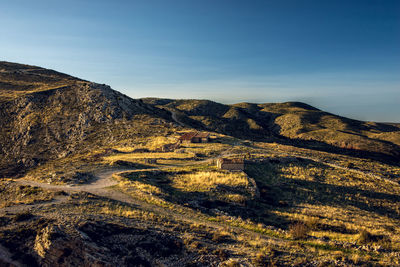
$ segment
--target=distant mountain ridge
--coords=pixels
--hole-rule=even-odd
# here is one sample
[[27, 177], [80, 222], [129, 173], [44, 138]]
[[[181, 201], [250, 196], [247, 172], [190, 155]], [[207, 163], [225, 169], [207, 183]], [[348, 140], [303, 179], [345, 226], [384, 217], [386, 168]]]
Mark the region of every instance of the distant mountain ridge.
[[151, 131], [141, 129], [144, 122], [158, 134], [162, 134], [161, 129], [172, 129], [178, 127], [172, 115], [173, 113], [186, 127], [218, 132], [250, 140], [264, 140], [287, 142], [317, 148], [329, 147], [352, 151], [370, 152], [389, 157], [393, 161], [398, 161], [400, 156], [400, 126], [396, 124], [388, 124], [359, 121], [337, 116], [317, 109], [304, 103], [296, 102], [262, 104], [240, 103], [232, 105], [226, 105], [207, 100], [181, 100], [146, 98], [142, 99], [133, 99], [116, 91], [105, 85], [90, 82], [51, 70], [38, 67], [7, 62], [2, 61], [0, 67], [0, 176], [14, 175], [51, 159], [59, 158], [72, 153], [108, 146], [114, 143], [130, 139], [134, 135], [147, 134], [152, 135]]
[[171, 100], [147, 98], [143, 102], [178, 113], [181, 121], [193, 127], [202, 128], [227, 134], [246, 139], [261, 140], [269, 139], [274, 141], [281, 139], [288, 140], [291, 144], [304, 145], [310, 144], [315, 148], [334, 148], [353, 151], [363, 151], [375, 153], [377, 157], [391, 157], [397, 162], [400, 155], [400, 129], [399, 125], [391, 123], [364, 122], [343, 117], [322, 111], [305, 103], [297, 102], [255, 104], [249, 103], [240, 103], [232, 105], [225, 105], [206, 100]]

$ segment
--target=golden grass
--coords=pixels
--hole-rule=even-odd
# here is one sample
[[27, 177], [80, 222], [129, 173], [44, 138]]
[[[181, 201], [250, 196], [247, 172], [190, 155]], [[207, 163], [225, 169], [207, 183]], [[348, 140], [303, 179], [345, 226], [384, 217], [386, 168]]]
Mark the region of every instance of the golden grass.
[[0, 183], [0, 209], [8, 206], [24, 204], [31, 204], [39, 202], [48, 201], [52, 200], [54, 196], [54, 192], [49, 191], [41, 188], [29, 186], [19, 185], [14, 182], [10, 181], [4, 181]]
[[154, 150], [161, 147], [162, 146], [166, 144], [169, 144], [177, 142], [177, 139], [173, 137], [158, 136], [153, 138], [146, 144], [146, 148], [151, 149], [149, 150]]
[[[299, 221], [308, 224], [317, 217], [319, 225], [324, 225], [329, 228], [336, 229], [343, 229], [344, 233], [337, 231], [318, 229], [317, 225], [311, 225], [311, 230], [310, 235], [317, 237], [328, 237], [332, 240], [350, 242], [358, 241], [359, 231], [363, 230], [367, 230], [373, 234], [379, 235], [390, 236], [394, 244], [400, 239], [399, 235], [394, 233], [398, 232], [400, 229], [395, 220], [384, 216], [380, 216], [368, 212], [355, 209], [351, 210], [347, 208], [334, 207], [325, 205], [319, 205], [303, 204], [303, 206], [291, 211], [272, 211], [273, 213], [286, 218], [291, 221]], [[390, 231], [387, 229], [393, 229]]]
[[[359, 173], [334, 168], [320, 163], [306, 160], [296, 160], [292, 162], [270, 163], [268, 168], [260, 168], [260, 176], [252, 176], [258, 183], [268, 185], [267, 194], [289, 202], [288, 206], [280, 206], [275, 203], [269, 204], [268, 210], [257, 217], [243, 219], [240, 214], [226, 212], [226, 216], [201, 214], [202, 218], [221, 225], [260, 233], [259, 239], [249, 239], [247, 233], [242, 231], [243, 240], [239, 242], [249, 250], [255, 249], [261, 250], [271, 242], [271, 237], [278, 238], [282, 246], [279, 250], [299, 256], [299, 262], [302, 255], [313, 256], [320, 255], [325, 259], [346, 258], [361, 264], [368, 261], [368, 252], [361, 252], [341, 246], [340, 244], [358, 242], [360, 230], [364, 229], [374, 235], [389, 236], [395, 254], [400, 250], [400, 227], [392, 215], [382, 213], [386, 210], [400, 211], [400, 205], [389, 196], [400, 194], [400, 186], [388, 184], [381, 180], [377, 180]], [[122, 152], [104, 158], [105, 162], [113, 162], [119, 160], [138, 162], [145, 158], [158, 158], [157, 165], [175, 165], [175, 168], [163, 169], [159, 176], [143, 172], [143, 177], [138, 176], [131, 179], [120, 178], [120, 185], [114, 187], [137, 199], [186, 215], [196, 213], [189, 207], [180, 206], [175, 200], [188, 201], [187, 196], [197, 195], [178, 192], [209, 192], [199, 195], [230, 202], [243, 203], [249, 201], [245, 194], [238, 194], [236, 188], [248, 186], [247, 176], [243, 173], [233, 173], [217, 171], [209, 166], [200, 166], [196, 164], [194, 156], [201, 154], [203, 158], [213, 158], [223, 151], [241, 153], [249, 151], [253, 157], [276, 158], [288, 156], [305, 156], [322, 160], [346, 167], [351, 162], [351, 168], [377, 173], [386, 171], [400, 176], [400, 168], [369, 160], [363, 160], [346, 156], [308, 150], [272, 143], [252, 143], [258, 147], [231, 146], [230, 141], [240, 143], [240, 140], [228, 140], [223, 143], [195, 144], [185, 144], [180, 153], [131, 153], [136, 148], [155, 148], [163, 144], [172, 142], [170, 137], [158, 137], [148, 139], [144, 137], [116, 148]], [[156, 219], [154, 214], [145, 214], [127, 207], [105, 206], [96, 208], [96, 213], [148, 220]], [[295, 241], [287, 230], [288, 225], [301, 222], [309, 227], [310, 231], [305, 237]], [[379, 255], [381, 263], [397, 262], [389, 256], [389, 252]], [[220, 187], [237, 187], [231, 192], [223, 192], [215, 189]], [[273, 229], [266, 225], [270, 222], [276, 222]], [[257, 199], [252, 199], [254, 206], [260, 205]], [[284, 220], [287, 225], [278, 226]], [[372, 252], [374, 260], [379, 261]], [[377, 213], [371, 208], [377, 207]], [[254, 208], [249, 206], [239, 208]]]
[[174, 136], [157, 136], [149, 138], [147, 138], [141, 142], [135, 142], [135, 146], [114, 146], [113, 148], [121, 152], [127, 153], [131, 153], [132, 152], [136, 149], [147, 149], [151, 151], [154, 150], [161, 148], [163, 145], [175, 143], [177, 142], [178, 135]]
[[31, 86], [31, 89], [25, 90], [18, 90], [10, 89], [12, 90], [2, 89], [0, 92], [0, 99], [10, 100], [26, 95], [39, 92], [51, 90], [59, 88], [66, 86], [69, 86], [73, 84], [73, 82], [67, 83], [63, 82], [59, 83], [54, 83], [52, 86], [44, 85], [41, 83], [26, 83], [24, 82], [20, 83], [14, 83], [15, 88], [27, 86]]
[[79, 205], [69, 205], [64, 208], [70, 211], [74, 211], [83, 213], [88, 214], [101, 214], [113, 216], [117, 216], [147, 221], [154, 221], [163, 222], [166, 220], [165, 216], [149, 211], [134, 208], [127, 205], [117, 203], [110, 201], [96, 200], [96, 201], [84, 199], [78, 199]]
[[177, 159], [189, 159], [194, 157], [195, 156], [191, 153], [180, 153], [170, 152], [167, 152], [163, 153], [134, 153], [120, 154], [104, 157], [104, 161], [112, 163], [118, 160], [130, 161], [134, 161], [140, 159], [172, 159], [170, 158]]
[[180, 208], [176, 205], [163, 199], [165, 195], [163, 191], [158, 187], [147, 183], [143, 183], [139, 181], [132, 181], [118, 175], [114, 175], [115, 179], [119, 180], [119, 184], [115, 188], [129, 195], [134, 198], [139, 199], [146, 202], [166, 208], [175, 210], [180, 211]]
[[143, 219], [147, 220], [154, 221], [156, 217], [160, 217], [160, 215], [157, 215], [152, 212], [149, 212], [136, 209], [129, 208], [122, 206], [111, 207], [109, 206], [103, 206], [105, 207], [100, 207], [98, 211], [100, 214], [104, 214], [118, 216], [130, 218]]
[[233, 173], [214, 171], [203, 171], [201, 172], [191, 173], [179, 175], [175, 176], [172, 183], [172, 186], [179, 189], [183, 191], [197, 191], [201, 192], [208, 191], [215, 188], [219, 185], [229, 186], [234, 187], [246, 187], [248, 184], [248, 179], [246, 175], [242, 172], [237, 172]]
[[229, 202], [240, 203], [244, 204], [245, 202], [248, 198], [240, 194], [223, 194], [221, 197], [222, 199], [227, 201]]

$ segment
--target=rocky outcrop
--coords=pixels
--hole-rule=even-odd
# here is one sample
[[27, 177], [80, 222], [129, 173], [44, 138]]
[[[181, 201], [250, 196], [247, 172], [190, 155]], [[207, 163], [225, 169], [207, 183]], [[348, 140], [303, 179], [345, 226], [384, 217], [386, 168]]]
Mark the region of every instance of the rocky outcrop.
[[168, 113], [146, 104], [139, 100], [134, 100], [116, 91], [105, 85], [81, 81], [77, 81], [74, 85], [59, 87], [54, 89], [29, 93], [11, 100], [0, 102], [0, 129], [0, 176], [12, 175], [35, 166], [40, 163], [50, 159], [63, 157], [82, 147], [82, 143], [92, 134], [103, 131], [108, 131], [107, 138], [113, 141], [112, 130], [112, 123], [128, 123], [135, 115], [144, 114], [164, 120], [169, 117]]
[[34, 243], [34, 250], [37, 254], [40, 265], [45, 266], [65, 265], [66, 262], [75, 266], [80, 265], [85, 258], [82, 258], [83, 250], [83, 243], [78, 239], [72, 239], [68, 236], [61, 230], [59, 226], [49, 225], [42, 229], [36, 236]]
[[29, 266], [171, 266], [186, 265], [199, 255], [187, 252], [181, 239], [171, 234], [149, 229], [150, 230], [125, 226], [118, 224], [89, 220], [72, 226], [62, 223], [50, 222], [37, 229], [31, 229], [30, 234], [25, 236], [25, 240], [20, 239], [16, 240], [9, 236], [10, 240], [5, 240], [6, 242], [11, 241], [15, 246], [13, 259], [26, 265], [29, 258]]

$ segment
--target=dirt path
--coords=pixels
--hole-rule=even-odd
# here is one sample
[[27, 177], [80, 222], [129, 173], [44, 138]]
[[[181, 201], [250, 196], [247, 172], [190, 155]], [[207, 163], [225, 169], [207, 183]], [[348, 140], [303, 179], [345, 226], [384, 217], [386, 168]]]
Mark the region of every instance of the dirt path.
[[62, 190], [70, 192], [71, 191], [83, 191], [94, 190], [111, 186], [116, 185], [118, 182], [112, 178], [112, 174], [127, 171], [132, 171], [138, 169], [129, 169], [123, 168], [125, 169], [113, 169], [95, 173], [96, 180], [91, 183], [87, 184], [79, 185], [56, 185], [38, 182], [30, 180], [20, 179], [14, 180], [18, 183], [25, 185], [35, 186], [50, 190], [56, 190], [60, 191]]
[[[78, 185], [74, 186], [68, 185], [54, 185], [32, 181], [21, 179], [15, 181], [21, 184], [35, 186], [50, 190], [70, 192], [87, 192], [102, 197], [108, 198], [117, 201], [136, 206], [142, 210], [179, 221], [189, 223], [200, 223], [217, 229], [222, 230], [228, 227], [235, 232], [244, 233], [250, 237], [248, 238], [266, 238], [274, 242], [282, 242], [283, 240], [239, 227], [219, 222], [210, 221], [205, 217], [195, 213], [188, 208], [184, 215], [171, 209], [170, 209], [146, 202], [130, 196], [120, 191], [111, 188], [109, 187], [119, 183], [111, 177], [115, 174], [120, 174], [124, 172], [136, 172], [156, 170], [168, 168], [172, 166], [163, 166], [158, 168], [146, 169], [116, 169], [101, 171], [96, 174], [97, 179], [92, 183], [84, 185]], [[40, 208], [65, 202], [67, 202], [69, 198], [68, 196], [57, 196], [56, 198], [50, 201], [39, 203], [26, 205], [26, 204], [7, 207], [5, 211], [14, 213], [35, 208]], [[203, 163], [214, 159], [205, 159], [207, 160], [200, 161], [197, 163]]]
[[[124, 168], [122, 169], [111, 169], [95, 173], [97, 179], [90, 184], [78, 185], [56, 185], [38, 182], [36, 181], [21, 179], [17, 179], [14, 181], [22, 185], [26, 185], [39, 187], [48, 190], [52, 191], [79, 192], [86, 192], [91, 193], [96, 195], [108, 197], [107, 190], [106, 188], [118, 184], [118, 182], [112, 178], [113, 173], [118, 173], [126, 171], [137, 171], [137, 169], [128, 169]], [[5, 207], [0, 210], [10, 213], [16, 213], [25, 211], [34, 208], [39, 208], [65, 202], [68, 200], [68, 196], [62, 195], [57, 195], [51, 201], [47, 201], [31, 204], [22, 204]]]
[[[76, 185], [57, 185], [22, 179], [20, 179], [14, 181], [20, 184], [39, 187], [48, 190], [54, 191], [77, 192], [87, 192], [96, 195], [132, 204], [142, 204], [146, 202], [137, 201], [133, 198], [121, 192], [108, 188], [118, 184], [119, 182], [111, 177], [115, 174], [121, 174], [125, 172], [133, 172], [154, 171], [171, 168], [172, 167], [179, 167], [191, 165], [197, 165], [210, 162], [219, 157], [213, 157], [215, 158], [210, 158], [193, 163], [186, 164], [179, 166], [171, 165], [154, 167], [154, 168], [139, 169], [117, 168], [99, 171], [94, 173], [96, 179], [92, 182], [88, 184]], [[29, 209], [29, 208], [47, 206], [65, 201], [67, 197], [59, 196], [50, 201], [32, 204], [24, 204], [16, 205], [4, 208], [2, 209], [10, 212], [13, 211], [19, 211]]]
[[177, 118], [177, 113], [174, 111], [169, 111], [171, 112], [171, 116], [174, 121], [178, 124], [183, 127], [186, 127], [186, 125]]
[[[111, 177], [115, 174], [127, 172], [134, 172], [153, 171], [171, 168], [172, 167], [179, 167], [193, 165], [198, 165], [211, 162], [222, 156], [228, 156], [235, 155], [226, 151], [219, 156], [202, 160], [181, 165], [175, 165], [159, 166], [152, 168], [140, 169], [120, 168], [116, 168], [99, 171], [95, 172], [94, 174], [96, 178], [94, 181], [88, 184], [76, 185], [57, 185], [39, 182], [30, 180], [20, 179], [16, 179], [15, 182], [24, 185], [34, 186], [49, 190], [57, 191], [74, 192], [87, 192], [98, 195], [104, 196], [106, 191], [110, 191], [109, 187], [113, 186], [118, 184], [119, 182]], [[40, 205], [38, 204], [34, 204], [31, 206]]]
[[[122, 192], [109, 188], [110, 187], [118, 184], [119, 182], [111, 177], [115, 174], [126, 172], [139, 172], [166, 169], [175, 166], [164, 166], [147, 169], [130, 169], [124, 168], [103, 170], [94, 174], [98, 178], [91, 183], [80, 185], [56, 185], [21, 179], [15, 180], [18, 184], [34, 186], [53, 191], [78, 192], [86, 192], [103, 197], [109, 198], [118, 201], [139, 206], [148, 211], [153, 211], [162, 214], [174, 217], [178, 217], [182, 220], [187, 220], [182, 216], [178, 216], [178, 214], [167, 211], [163, 208], [134, 198]], [[68, 196], [57, 195], [54, 199], [50, 201], [32, 204], [23, 204], [7, 207], [0, 209], [9, 212], [19, 212], [33, 208], [39, 208], [68, 201]], [[367, 173], [358, 170], [352, 169], [335, 164], [304, 156], [299, 156], [302, 158], [312, 160], [331, 167], [369, 176], [376, 179], [383, 180], [398, 185], [398, 183], [371, 173]], [[231, 156], [235, 154], [226, 151], [219, 156], [188, 164], [188, 165], [208, 163], [222, 156]]]
[[348, 171], [359, 174], [371, 177], [372, 178], [379, 180], [381, 180], [394, 185], [399, 186], [399, 182], [398, 184], [397, 182], [384, 177], [371, 173], [370, 173], [355, 169], [344, 167], [336, 164], [324, 162], [322, 161], [317, 161], [323, 164], [327, 165], [331, 167]]
[[398, 184], [397, 182], [381, 176], [373, 173], [371, 172], [367, 172], [360, 170], [346, 167], [333, 163], [323, 161], [317, 158], [310, 157], [304, 156], [297, 156], [296, 154], [296, 158], [297, 157], [314, 161], [324, 165], [329, 166], [333, 168], [339, 169], [351, 172], [357, 174], [363, 175], [374, 179], [384, 181], [391, 184], [398, 186], [399, 186], [399, 182]]

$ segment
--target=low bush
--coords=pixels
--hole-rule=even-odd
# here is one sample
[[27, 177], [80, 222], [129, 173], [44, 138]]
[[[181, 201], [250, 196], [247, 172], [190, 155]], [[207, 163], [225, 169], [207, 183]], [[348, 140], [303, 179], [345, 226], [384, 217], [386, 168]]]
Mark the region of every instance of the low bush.
[[370, 243], [374, 241], [374, 237], [371, 233], [366, 230], [365, 231], [364, 229], [360, 231], [359, 234], [357, 241], [362, 244], [365, 244]]
[[269, 262], [269, 257], [264, 253], [260, 253], [262, 252], [258, 253], [257, 254], [254, 260], [253, 259], [253, 264], [256, 266], [262, 267], [263, 266], [268, 266], [268, 265], [270, 261]]
[[289, 232], [292, 238], [295, 239], [303, 239], [307, 237], [310, 230], [308, 226], [301, 222], [297, 222], [299, 223], [292, 224], [289, 228]]

